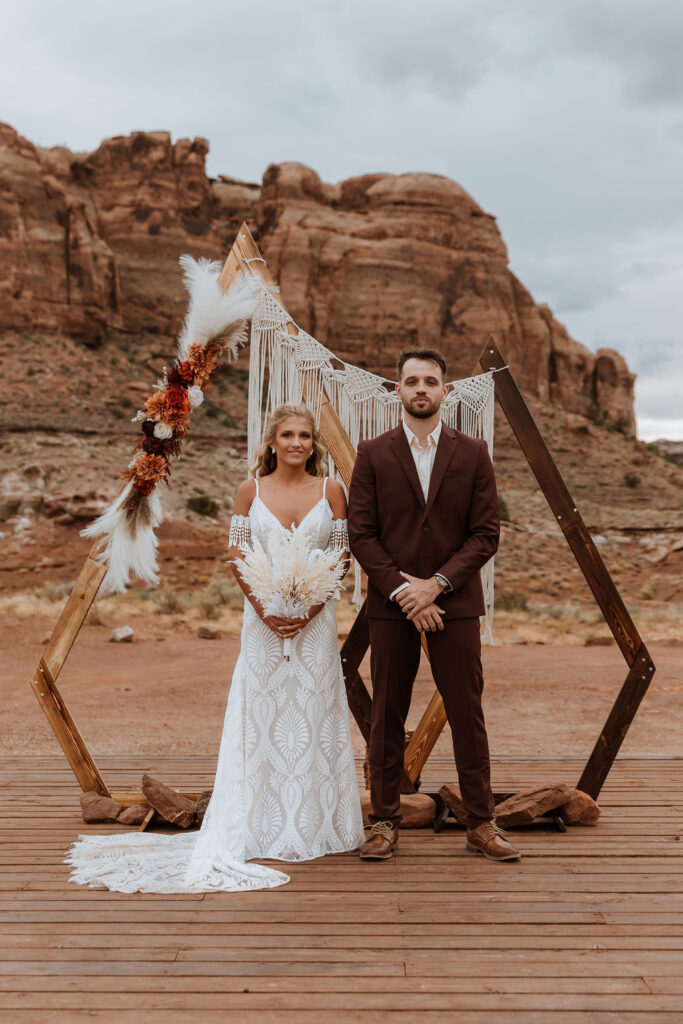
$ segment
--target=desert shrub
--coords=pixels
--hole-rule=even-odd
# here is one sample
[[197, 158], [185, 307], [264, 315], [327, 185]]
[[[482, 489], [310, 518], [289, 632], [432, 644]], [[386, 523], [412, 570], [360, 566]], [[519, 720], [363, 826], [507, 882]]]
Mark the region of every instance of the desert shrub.
[[528, 611], [528, 601], [527, 596], [516, 590], [508, 588], [503, 590], [496, 596], [495, 605], [498, 610], [505, 611]]
[[38, 598], [47, 600], [51, 602], [56, 602], [65, 600], [71, 593], [75, 585], [73, 581], [68, 583], [53, 581], [46, 581], [42, 586], [35, 591], [35, 594]]
[[161, 614], [171, 614], [183, 612], [187, 605], [187, 600], [185, 596], [179, 593], [172, 587], [166, 587], [159, 590], [155, 595], [156, 610]]
[[498, 499], [500, 518], [502, 522], [510, 522], [510, 517], [508, 508], [507, 503], [503, 495], [499, 493], [498, 495]]
[[625, 486], [632, 488], [636, 488], [640, 486], [641, 480], [640, 476], [633, 472], [628, 471], [624, 474], [624, 478], [623, 478]]
[[219, 505], [217, 501], [204, 492], [199, 492], [194, 494], [186, 499], [186, 506], [193, 511], [201, 515], [215, 517], [219, 511]]
[[223, 607], [238, 605], [241, 599], [241, 592], [236, 583], [222, 575], [218, 574], [212, 578], [204, 589], [195, 595], [195, 602], [207, 619], [214, 620], [219, 618]]
[[545, 606], [540, 610], [554, 620], [576, 620], [580, 615], [580, 608], [572, 603], [566, 603], [566, 604]]

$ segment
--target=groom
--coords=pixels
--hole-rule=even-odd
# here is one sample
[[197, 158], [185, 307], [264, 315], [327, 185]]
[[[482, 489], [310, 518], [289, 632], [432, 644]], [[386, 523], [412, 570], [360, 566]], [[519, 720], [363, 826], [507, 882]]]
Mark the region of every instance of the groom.
[[426, 634], [432, 672], [444, 704], [451, 731], [461, 794], [467, 815], [467, 848], [494, 860], [513, 860], [521, 856], [495, 825], [487, 736], [481, 702], [483, 685], [479, 620], [485, 609], [479, 571], [497, 549], [500, 528], [495, 476], [485, 443], [450, 428], [440, 420], [440, 406], [447, 392], [445, 359], [436, 350], [418, 349], [400, 355], [396, 389], [403, 406], [403, 421], [397, 428], [360, 444], [349, 490], [348, 526], [351, 550], [368, 576], [367, 611], [370, 631], [373, 696], [369, 753], [372, 809], [370, 834], [359, 850], [363, 859], [389, 859], [397, 846], [406, 719], [421, 651], [421, 630]]

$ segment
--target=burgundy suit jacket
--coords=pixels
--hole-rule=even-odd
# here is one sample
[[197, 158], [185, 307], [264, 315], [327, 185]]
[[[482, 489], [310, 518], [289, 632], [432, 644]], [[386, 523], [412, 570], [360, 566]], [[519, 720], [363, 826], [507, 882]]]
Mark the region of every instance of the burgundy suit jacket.
[[351, 551], [368, 576], [367, 615], [376, 618], [404, 618], [400, 606], [388, 596], [405, 581], [399, 570], [424, 579], [438, 572], [448, 579], [454, 590], [437, 598], [437, 603], [445, 612], [445, 619], [468, 618], [485, 614], [479, 571], [498, 548], [500, 524], [495, 476], [486, 443], [443, 425], [434, 459], [428, 496], [426, 503], [403, 425], [359, 445], [349, 491], [348, 524]]

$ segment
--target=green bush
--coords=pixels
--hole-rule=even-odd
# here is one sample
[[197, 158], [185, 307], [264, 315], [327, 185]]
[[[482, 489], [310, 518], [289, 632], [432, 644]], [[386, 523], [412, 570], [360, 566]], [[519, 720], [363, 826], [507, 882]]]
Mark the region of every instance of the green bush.
[[501, 522], [510, 522], [510, 517], [508, 508], [507, 503], [503, 495], [499, 493], [498, 496], [498, 500], [499, 510]]
[[165, 587], [157, 592], [154, 599], [157, 606], [157, 611], [162, 614], [172, 614], [184, 611], [187, 605], [187, 598], [171, 587]]
[[505, 611], [528, 611], [528, 601], [527, 596], [514, 589], [504, 589], [495, 597], [495, 605], [498, 610]]
[[205, 588], [195, 595], [195, 602], [207, 619], [214, 620], [219, 618], [223, 607], [228, 606], [238, 607], [241, 602], [241, 592], [236, 584], [225, 576], [218, 574], [212, 578]]
[[631, 472], [626, 472], [623, 479], [626, 487], [633, 488], [637, 488], [640, 486], [641, 480], [640, 476], [638, 474]]
[[191, 496], [186, 499], [186, 506], [193, 511], [200, 515], [206, 516], [217, 517], [219, 510], [219, 505], [217, 501], [202, 491]]

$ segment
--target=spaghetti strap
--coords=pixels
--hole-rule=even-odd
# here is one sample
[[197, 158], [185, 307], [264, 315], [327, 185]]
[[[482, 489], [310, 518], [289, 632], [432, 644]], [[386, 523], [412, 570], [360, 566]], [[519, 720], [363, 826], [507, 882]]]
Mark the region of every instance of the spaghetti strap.
[[256, 490], [256, 497], [259, 497], [259, 483], [258, 476], [254, 478]]
[[328, 477], [324, 477], [323, 487], [322, 498], [321, 500], [325, 498], [326, 496], [326, 487], [328, 479]]

